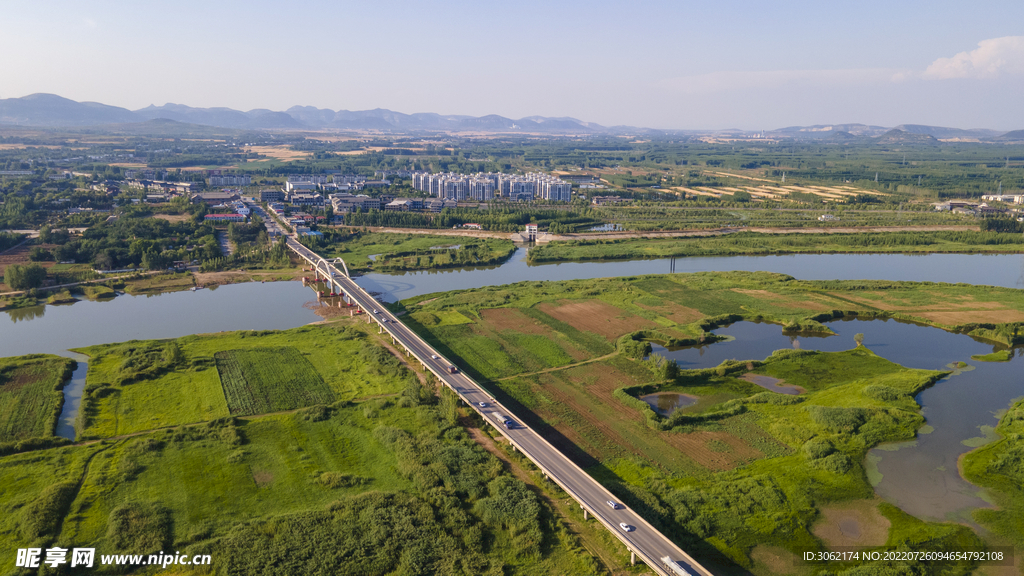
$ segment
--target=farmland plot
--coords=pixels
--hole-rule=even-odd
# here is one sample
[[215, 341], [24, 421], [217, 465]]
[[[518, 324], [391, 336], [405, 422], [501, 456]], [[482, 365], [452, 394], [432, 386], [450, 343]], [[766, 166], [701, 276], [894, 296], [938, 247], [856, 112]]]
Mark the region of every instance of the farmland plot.
[[316, 404], [332, 403], [336, 396], [311, 365], [297, 349], [288, 347], [222, 351], [215, 354], [216, 364], [230, 413], [234, 415], [250, 415], [288, 410]]

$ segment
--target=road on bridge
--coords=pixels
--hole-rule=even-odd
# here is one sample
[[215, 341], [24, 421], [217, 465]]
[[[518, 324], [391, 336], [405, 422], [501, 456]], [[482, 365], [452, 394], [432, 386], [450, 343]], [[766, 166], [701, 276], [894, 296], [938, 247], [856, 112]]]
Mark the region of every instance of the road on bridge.
[[[357, 305], [442, 381], [452, 389], [538, 466], [546, 476], [557, 483], [653, 570], [665, 576], [712, 576], [708, 571], [631, 509], [621, 504], [608, 490], [530, 428], [515, 421], [514, 415], [490, 396], [479, 384], [459, 370], [454, 373], [449, 371], [454, 364], [447, 360], [341, 271], [290, 236], [285, 237], [290, 248], [317, 268], [324, 277], [329, 276], [333, 286], [337, 286]], [[506, 416], [512, 419], [511, 425], [506, 426], [499, 416]], [[667, 557], [673, 561], [674, 567], [662, 561]], [[623, 529], [620, 524], [629, 526], [630, 530]]]

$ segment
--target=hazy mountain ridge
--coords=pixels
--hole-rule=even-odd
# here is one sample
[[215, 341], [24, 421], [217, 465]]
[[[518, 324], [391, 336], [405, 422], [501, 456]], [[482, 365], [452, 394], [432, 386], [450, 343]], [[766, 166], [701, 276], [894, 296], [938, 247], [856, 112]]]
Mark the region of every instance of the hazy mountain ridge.
[[[153, 120], [165, 119], [187, 124], [239, 130], [292, 129], [332, 129], [345, 130], [487, 132], [505, 133], [512, 132], [564, 134], [615, 134], [644, 133], [744, 135], [754, 131], [736, 129], [703, 131], [685, 130], [662, 130], [624, 126], [606, 126], [569, 117], [529, 116], [517, 120], [493, 114], [480, 117], [431, 113], [406, 114], [385, 109], [356, 111], [323, 109], [310, 106], [294, 106], [284, 111], [261, 109], [241, 111], [223, 107], [197, 108], [181, 104], [152, 105], [135, 111], [94, 102], [78, 102], [52, 94], [33, 94], [19, 98], [0, 99], [0, 125], [44, 127], [78, 127], [123, 124], [137, 125]], [[1001, 142], [1022, 140], [1022, 131], [1004, 132], [986, 129], [965, 129], [906, 124], [894, 128], [853, 123], [804, 126], [791, 126], [764, 132], [767, 137], [775, 138], [809, 139], [843, 142], [873, 139], [881, 143], [930, 143], [943, 139], [979, 140]]]

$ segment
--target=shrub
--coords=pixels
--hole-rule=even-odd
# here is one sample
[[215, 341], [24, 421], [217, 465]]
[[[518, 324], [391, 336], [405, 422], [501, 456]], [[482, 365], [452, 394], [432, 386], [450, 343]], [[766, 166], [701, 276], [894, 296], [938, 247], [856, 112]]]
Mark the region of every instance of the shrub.
[[835, 448], [831, 441], [820, 437], [816, 437], [809, 440], [804, 444], [803, 449], [804, 454], [809, 458], [813, 460], [823, 458], [835, 452]]
[[851, 459], [846, 454], [839, 452], [834, 452], [828, 456], [810, 461], [810, 465], [814, 468], [831, 472], [837, 474], [843, 474], [849, 471], [853, 464]]
[[170, 549], [172, 532], [171, 517], [170, 512], [155, 503], [130, 502], [111, 511], [108, 520], [107, 541], [116, 551], [139, 554], [146, 554]]
[[900, 390], [888, 386], [880, 385], [871, 385], [866, 387], [862, 390], [862, 394], [870, 398], [882, 401], [896, 401], [904, 398], [908, 395]]
[[370, 480], [364, 478], [334, 471], [322, 473], [317, 479], [317, 483], [324, 487], [332, 489], [352, 487], [363, 484]]
[[75, 483], [68, 482], [50, 485], [42, 491], [38, 497], [22, 510], [21, 529], [23, 536], [29, 541], [45, 535], [56, 535], [66, 512], [77, 492], [77, 487]]
[[813, 421], [818, 424], [836, 432], [856, 432], [858, 428], [866, 422], [867, 418], [867, 410], [862, 408], [849, 408], [814, 406], [808, 406], [807, 409]]

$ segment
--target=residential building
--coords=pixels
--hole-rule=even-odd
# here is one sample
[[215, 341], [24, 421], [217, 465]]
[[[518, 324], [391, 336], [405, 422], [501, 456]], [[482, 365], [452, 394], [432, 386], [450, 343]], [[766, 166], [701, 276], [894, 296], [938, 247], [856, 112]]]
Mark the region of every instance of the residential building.
[[260, 202], [281, 202], [285, 200], [285, 194], [282, 190], [272, 189], [266, 189], [264, 190], [260, 190], [259, 197]]
[[322, 208], [325, 204], [324, 199], [320, 194], [298, 193], [293, 193], [288, 195], [287, 199], [289, 203], [299, 206], [310, 206]]
[[240, 195], [236, 193], [219, 191], [220, 192], [204, 192], [193, 194], [190, 199], [192, 203], [200, 203], [200, 202], [212, 205], [224, 204], [240, 199]]
[[208, 185], [212, 187], [227, 186], [247, 186], [251, 184], [251, 176], [247, 174], [223, 174], [218, 171], [210, 171], [208, 178]]

